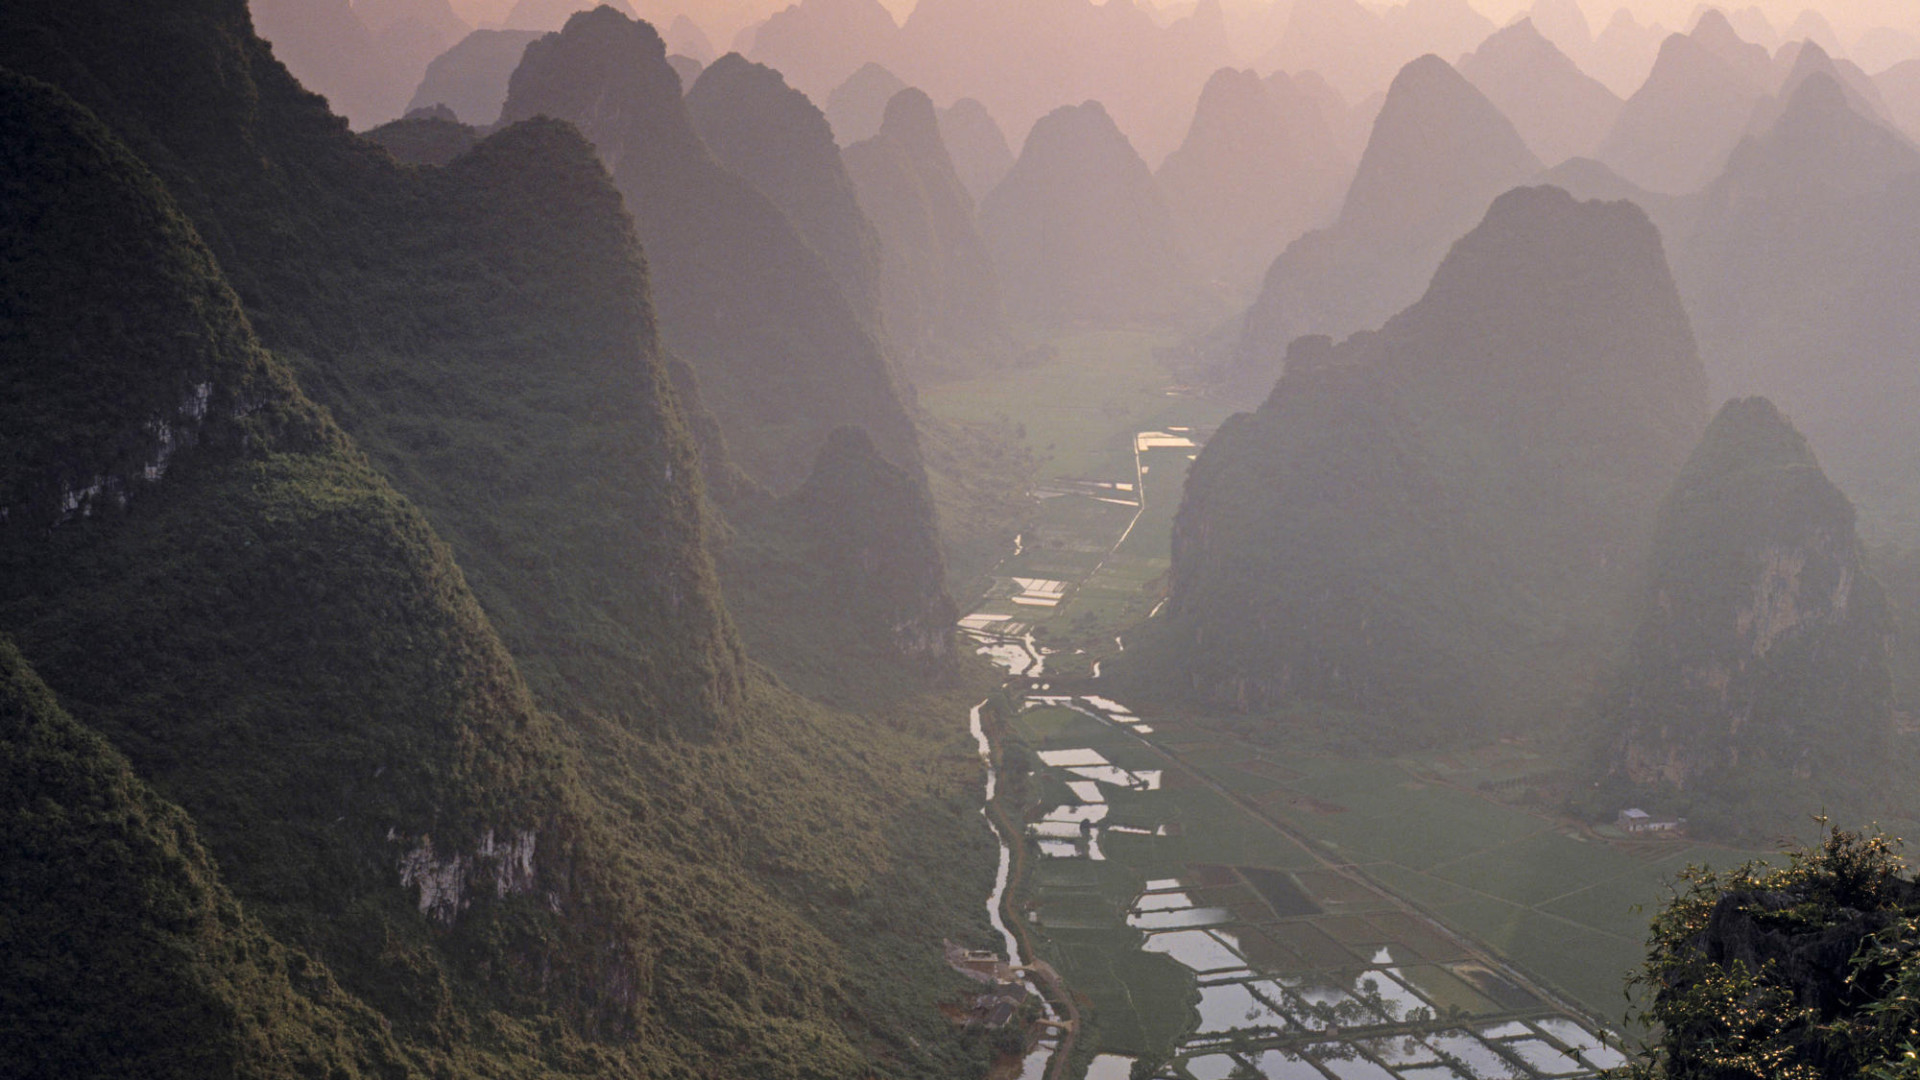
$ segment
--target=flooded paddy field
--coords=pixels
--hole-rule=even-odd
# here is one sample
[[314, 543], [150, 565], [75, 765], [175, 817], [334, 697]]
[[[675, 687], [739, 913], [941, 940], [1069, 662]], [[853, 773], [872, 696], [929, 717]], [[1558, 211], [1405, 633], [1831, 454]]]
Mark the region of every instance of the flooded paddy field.
[[1154, 743], [1157, 732], [1110, 699], [1035, 693], [1005, 725], [1008, 742], [1025, 750], [1033, 769], [1023, 792], [1033, 870], [1012, 896], [1014, 913], [1034, 933], [1038, 951], [1089, 1004], [1084, 1051], [1158, 1065], [1157, 1076], [1185, 1080], [1224, 1080], [1237, 1069], [1271, 1077], [1432, 1079], [1587, 1077], [1624, 1060], [1596, 1023], [1385, 889], [1249, 811], [1238, 798]]

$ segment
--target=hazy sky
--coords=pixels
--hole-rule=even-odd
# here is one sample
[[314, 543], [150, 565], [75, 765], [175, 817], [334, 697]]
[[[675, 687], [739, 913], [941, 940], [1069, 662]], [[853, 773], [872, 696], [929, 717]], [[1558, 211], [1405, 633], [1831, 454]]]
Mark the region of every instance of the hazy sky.
[[[1907, 29], [1920, 29], [1920, 0], [1723, 0], [1718, 6], [1732, 9], [1759, 6], [1778, 27], [1787, 27], [1805, 10], [1818, 10], [1847, 35], [1871, 25], [1890, 25]], [[641, 15], [687, 13], [714, 37], [716, 45], [725, 50], [735, 31], [789, 5], [793, 0], [628, 0]], [[1596, 29], [1604, 26], [1618, 9], [1624, 6], [1643, 22], [1657, 21], [1671, 28], [1689, 26], [1701, 0], [1579, 0]], [[515, 0], [450, 0], [463, 17], [476, 24], [500, 21]], [[1533, 0], [1468, 0], [1473, 6], [1498, 22], [1504, 22], [1531, 6]], [[1269, 7], [1272, 0], [1222, 0], [1229, 11]], [[916, 0], [880, 0], [900, 19], [906, 18]], [[1165, 6], [1177, 6], [1192, 0], [1145, 0]], [[1376, 0], [1362, 0], [1376, 7], [1393, 6]]]

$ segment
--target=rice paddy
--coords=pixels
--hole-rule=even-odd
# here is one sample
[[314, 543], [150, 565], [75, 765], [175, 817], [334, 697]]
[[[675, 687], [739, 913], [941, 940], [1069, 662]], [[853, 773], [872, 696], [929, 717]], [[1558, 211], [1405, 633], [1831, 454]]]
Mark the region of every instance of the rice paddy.
[[[1624, 1062], [1617, 1039], [1626, 971], [1641, 957], [1647, 920], [1676, 874], [1692, 861], [1726, 866], [1751, 856], [1674, 839], [1622, 840], [1499, 797], [1553, 772], [1552, 755], [1515, 743], [1460, 747], [1426, 755], [1358, 757], [1245, 742], [1233, 724], [1190, 715], [1143, 715], [1111, 697], [1088, 693], [1102, 660], [1124, 650], [1124, 635], [1161, 605], [1173, 519], [1187, 467], [1220, 417], [1201, 399], [1167, 396], [1140, 339], [1098, 334], [1062, 349], [1058, 362], [985, 388], [967, 383], [925, 393], [931, 407], [1022, 422], [1044, 467], [1031, 525], [962, 629], [1026, 688], [999, 736], [1034, 752], [1022, 822], [1029, 869], [1012, 886], [1012, 912], [1079, 1001], [1085, 1022], [1068, 1076], [1129, 1077], [1139, 1061], [1161, 1080], [1207, 1080], [1249, 1075], [1306, 1080], [1529, 1080], [1590, 1076]], [[1097, 376], [1088, 349], [1134, 350], [1117, 360], [1118, 382], [1070, 389]], [[1051, 401], [1100, 400], [1053, 425]], [[1048, 1043], [1026, 1062], [1036, 1079], [1047, 1069]]]

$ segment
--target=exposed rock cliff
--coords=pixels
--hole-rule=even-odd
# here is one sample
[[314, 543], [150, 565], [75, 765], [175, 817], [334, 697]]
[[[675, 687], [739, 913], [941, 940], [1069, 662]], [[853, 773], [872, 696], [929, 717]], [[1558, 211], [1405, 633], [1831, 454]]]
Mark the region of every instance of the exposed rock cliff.
[[[1888, 744], [1891, 701], [1887, 601], [1867, 566], [1847, 498], [1825, 476], [1807, 443], [1769, 401], [1753, 397], [1730, 402], [1715, 420], [1662, 505], [1653, 544], [1645, 596], [1630, 652], [1606, 711], [1617, 741], [1616, 766], [1636, 786], [1688, 794], [1693, 813], [1725, 829], [1764, 790], [1766, 801], [1789, 806], [1788, 819], [1811, 806], [1858, 809], [1870, 795]], [[1774, 813], [1752, 822], [1773, 824]]]

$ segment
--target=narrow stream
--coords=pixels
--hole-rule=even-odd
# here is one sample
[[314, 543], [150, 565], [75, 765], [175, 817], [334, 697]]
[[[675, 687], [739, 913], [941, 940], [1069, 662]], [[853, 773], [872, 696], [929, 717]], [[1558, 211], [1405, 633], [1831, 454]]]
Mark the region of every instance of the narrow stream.
[[992, 762], [991, 745], [983, 727], [982, 712], [987, 703], [983, 701], [970, 711], [970, 729], [976, 741], [986, 774], [982, 812], [999, 845], [999, 864], [993, 889], [988, 900], [988, 911], [991, 925], [1002, 937], [1010, 964], [1021, 963], [1018, 941], [1004, 921], [1002, 911], [1011, 868], [1012, 850], [1007, 838], [989, 813], [989, 808], [996, 795], [997, 772]]

